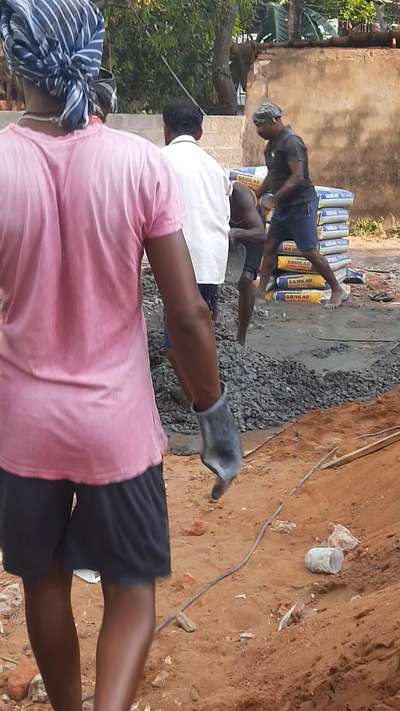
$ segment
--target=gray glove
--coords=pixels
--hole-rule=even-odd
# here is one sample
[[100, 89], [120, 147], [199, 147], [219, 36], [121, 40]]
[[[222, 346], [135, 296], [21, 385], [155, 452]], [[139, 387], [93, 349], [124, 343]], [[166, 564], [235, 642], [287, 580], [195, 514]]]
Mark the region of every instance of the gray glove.
[[217, 477], [217, 481], [212, 490], [211, 497], [216, 502], [224, 493], [240, 472], [242, 461], [242, 452], [239, 432], [236, 425], [227, 401], [227, 389], [224, 385], [222, 397], [206, 411], [198, 412], [193, 408], [194, 413], [198, 420], [202, 439], [201, 460]]

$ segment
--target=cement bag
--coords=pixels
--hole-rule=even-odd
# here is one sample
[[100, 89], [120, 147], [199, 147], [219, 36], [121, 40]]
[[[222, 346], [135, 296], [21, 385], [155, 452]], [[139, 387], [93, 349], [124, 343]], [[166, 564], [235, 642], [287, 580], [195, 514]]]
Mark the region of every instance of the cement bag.
[[319, 210], [318, 215], [318, 224], [323, 225], [333, 223], [348, 223], [350, 220], [350, 215], [349, 211], [345, 208], [334, 208], [327, 207]]
[[[319, 252], [323, 255], [339, 254], [347, 251], [349, 247], [349, 241], [345, 239], [331, 239], [324, 241], [320, 241], [318, 246]], [[294, 241], [283, 241], [278, 248], [278, 254], [285, 255], [301, 256], [301, 252]]]
[[324, 240], [319, 242], [319, 249], [320, 253], [324, 256], [337, 254], [338, 255], [347, 252], [349, 248], [349, 239], [330, 239], [328, 240]]
[[316, 190], [319, 200], [319, 208], [328, 207], [352, 207], [354, 200], [354, 194], [349, 191], [321, 186], [316, 186]]
[[248, 167], [230, 170], [229, 177], [232, 182], [237, 181], [241, 182], [245, 184], [252, 189], [257, 189], [261, 185], [267, 174], [268, 170], [265, 165], [252, 168]]
[[[269, 292], [265, 294], [265, 300], [268, 301], [299, 303], [324, 304], [331, 298], [331, 290], [321, 290], [306, 289], [302, 290], [287, 291], [281, 290]], [[346, 293], [350, 294], [350, 287], [348, 286], [342, 287]]]
[[[291, 291], [305, 289], [328, 289], [329, 286], [325, 279], [319, 274], [313, 274], [296, 274], [290, 275], [290, 274], [279, 276], [276, 280], [276, 286], [278, 290], [287, 290]], [[343, 282], [346, 277], [347, 273], [346, 269], [341, 269], [336, 272], [335, 276], [339, 282]]]
[[[303, 257], [293, 256], [278, 256], [278, 269], [283, 271], [294, 272], [308, 272], [317, 273], [310, 261]], [[351, 258], [343, 254], [339, 254], [337, 255], [328, 255], [326, 258], [332, 269], [335, 272], [345, 267], [351, 263]]]
[[350, 233], [349, 223], [327, 223], [329, 224], [320, 225], [318, 228], [318, 236], [320, 240], [337, 239], [344, 238], [348, 238]]
[[367, 279], [367, 275], [364, 271], [355, 269], [348, 267], [346, 271], [346, 275], [343, 283], [349, 284], [366, 285], [368, 281]]

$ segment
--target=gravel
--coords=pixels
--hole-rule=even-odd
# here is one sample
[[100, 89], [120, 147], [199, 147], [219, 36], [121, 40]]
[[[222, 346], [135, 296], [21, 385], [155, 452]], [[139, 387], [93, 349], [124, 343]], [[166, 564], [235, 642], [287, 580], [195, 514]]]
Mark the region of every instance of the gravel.
[[[278, 360], [267, 357], [247, 347], [243, 348], [234, 341], [236, 327], [237, 293], [233, 287], [224, 286], [217, 328], [217, 336], [221, 378], [228, 384], [231, 408], [241, 431], [267, 428], [292, 420], [307, 411], [327, 408], [348, 402], [376, 397], [400, 383], [400, 346], [393, 349], [390, 357], [381, 358], [368, 370], [347, 372], [337, 371], [321, 375], [294, 360]], [[180, 402], [178, 382], [161, 349], [162, 311], [161, 300], [155, 294], [155, 288], [151, 277], [147, 275], [144, 281], [144, 301], [149, 333], [149, 347], [153, 379], [159, 410], [164, 427], [170, 432], [192, 433], [198, 430], [196, 422], [189, 409]], [[256, 310], [253, 326], [262, 328], [265, 317], [265, 310]]]

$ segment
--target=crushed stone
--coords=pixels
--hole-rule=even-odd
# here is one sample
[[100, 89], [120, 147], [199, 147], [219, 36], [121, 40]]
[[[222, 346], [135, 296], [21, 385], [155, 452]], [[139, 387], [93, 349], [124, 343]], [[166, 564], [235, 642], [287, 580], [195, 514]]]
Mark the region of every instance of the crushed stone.
[[[237, 291], [234, 287], [225, 285], [222, 290], [216, 331], [221, 379], [228, 385], [231, 408], [241, 431], [263, 429], [290, 421], [310, 410], [323, 409], [358, 400], [367, 400], [378, 396], [400, 384], [400, 345], [393, 349], [391, 355], [377, 360], [371, 368], [360, 371], [338, 371], [319, 374], [296, 361], [288, 359], [276, 360], [255, 351], [248, 346], [244, 348], [235, 342], [237, 311]], [[163, 425], [168, 432], [193, 433], [198, 431], [197, 422], [189, 409], [182, 404], [177, 396], [178, 384], [176, 377], [162, 351], [162, 336], [163, 322], [162, 303], [150, 274], [144, 276], [144, 306], [148, 330], [151, 368], [157, 403]], [[265, 320], [275, 318], [274, 314], [256, 308], [252, 327], [263, 329]], [[283, 317], [277, 313], [276, 318]]]

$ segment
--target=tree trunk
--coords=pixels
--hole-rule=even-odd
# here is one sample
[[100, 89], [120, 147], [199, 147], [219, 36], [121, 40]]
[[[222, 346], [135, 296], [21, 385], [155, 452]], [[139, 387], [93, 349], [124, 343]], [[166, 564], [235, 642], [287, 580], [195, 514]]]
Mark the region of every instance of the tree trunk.
[[289, 0], [289, 12], [288, 31], [289, 41], [297, 40], [301, 39], [301, 35], [302, 19], [304, 7], [304, 0]]
[[221, 18], [216, 31], [216, 35], [214, 44], [212, 68], [213, 70], [213, 79], [219, 102], [219, 112], [225, 115], [236, 115], [238, 110], [237, 103], [237, 95], [230, 68], [230, 54], [232, 43], [233, 30], [239, 10], [239, 0], [228, 0], [225, 7], [221, 12]]

